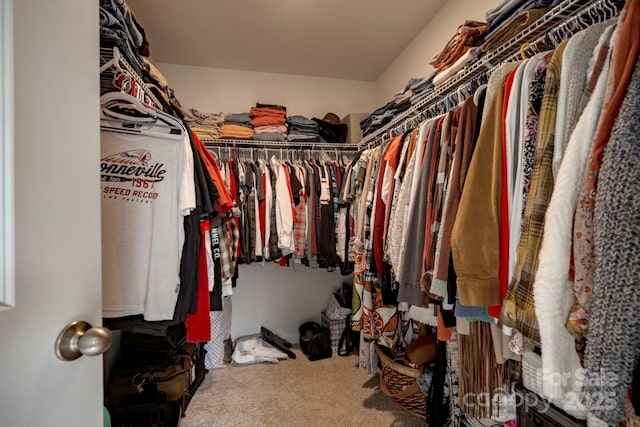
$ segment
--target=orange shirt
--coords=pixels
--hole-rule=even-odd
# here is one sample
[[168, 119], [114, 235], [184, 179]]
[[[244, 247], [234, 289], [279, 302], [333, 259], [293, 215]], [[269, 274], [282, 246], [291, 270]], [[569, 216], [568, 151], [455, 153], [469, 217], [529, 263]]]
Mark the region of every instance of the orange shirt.
[[213, 155], [209, 152], [194, 132], [192, 132], [196, 146], [205, 166], [206, 169], [214, 183], [219, 194], [218, 200], [213, 201], [216, 207], [218, 213], [218, 217], [222, 216], [234, 206], [234, 204], [229, 193]]

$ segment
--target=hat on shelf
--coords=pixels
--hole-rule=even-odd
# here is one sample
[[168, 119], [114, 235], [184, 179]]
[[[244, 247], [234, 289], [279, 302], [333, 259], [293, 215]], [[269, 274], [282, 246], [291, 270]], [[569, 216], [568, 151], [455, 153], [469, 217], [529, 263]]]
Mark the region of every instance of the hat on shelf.
[[322, 120], [334, 124], [340, 124], [341, 122], [339, 117], [334, 113], [328, 112], [330, 113], [326, 113]]

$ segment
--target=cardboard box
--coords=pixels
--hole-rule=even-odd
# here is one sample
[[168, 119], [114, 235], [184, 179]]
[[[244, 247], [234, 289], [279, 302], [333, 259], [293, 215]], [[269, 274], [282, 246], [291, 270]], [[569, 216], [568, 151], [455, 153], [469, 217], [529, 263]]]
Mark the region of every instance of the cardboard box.
[[362, 131], [360, 127], [360, 122], [371, 114], [366, 113], [350, 113], [341, 119], [341, 123], [348, 125], [348, 131], [346, 143], [351, 144], [356, 144], [360, 142], [362, 138]]

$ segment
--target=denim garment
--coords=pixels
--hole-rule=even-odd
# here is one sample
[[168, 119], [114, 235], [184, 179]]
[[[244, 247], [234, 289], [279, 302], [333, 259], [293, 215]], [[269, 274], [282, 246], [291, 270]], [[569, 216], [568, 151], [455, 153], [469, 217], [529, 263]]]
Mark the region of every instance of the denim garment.
[[305, 129], [293, 126], [292, 125], [289, 129], [289, 134], [303, 135], [306, 136], [315, 137], [319, 135], [319, 129], [317, 129], [317, 128], [313, 130]]
[[427, 97], [431, 91], [430, 89], [429, 91], [425, 91], [417, 94], [414, 94], [410, 99], [410, 101], [411, 105], [415, 105], [426, 98], [428, 98]]
[[432, 88], [433, 84], [432, 84], [434, 76], [435, 78], [436, 73], [434, 72], [429, 75], [430, 76], [425, 77], [419, 81], [410, 86], [409, 88], [414, 94], [414, 95], [418, 92], [420, 92], [431, 86]]
[[288, 116], [287, 120], [289, 124], [293, 126], [293, 125], [304, 128], [304, 127], [308, 127], [317, 129], [318, 128], [318, 124], [314, 121], [307, 118], [303, 116], [298, 115], [294, 115], [292, 116]]
[[461, 304], [458, 297], [456, 295], [455, 312], [455, 317], [459, 317], [474, 320], [485, 320], [488, 315], [488, 311], [487, 307], [477, 306], [468, 306]]
[[246, 125], [250, 125], [251, 123], [251, 118], [249, 114], [250, 113], [238, 113], [236, 114], [230, 114], [226, 116], [225, 117], [225, 122], [229, 123], [233, 123]]
[[287, 141], [285, 137], [280, 134], [276, 133], [260, 133], [253, 136], [253, 140], [260, 141], [272, 141], [285, 142]]
[[287, 140], [291, 142], [318, 142], [320, 141], [320, 137], [318, 134], [314, 135], [303, 134], [297, 133], [289, 133], [287, 136]]

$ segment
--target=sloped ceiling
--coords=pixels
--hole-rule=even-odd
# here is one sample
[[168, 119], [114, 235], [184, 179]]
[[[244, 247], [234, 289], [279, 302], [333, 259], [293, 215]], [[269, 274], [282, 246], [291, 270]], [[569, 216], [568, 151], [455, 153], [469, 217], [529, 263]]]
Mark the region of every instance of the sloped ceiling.
[[424, 27], [444, 4], [445, 0], [183, 0], [126, 0], [129, 6], [145, 29], [151, 46], [152, 60], [156, 62], [230, 69], [373, 81], [381, 74]]

